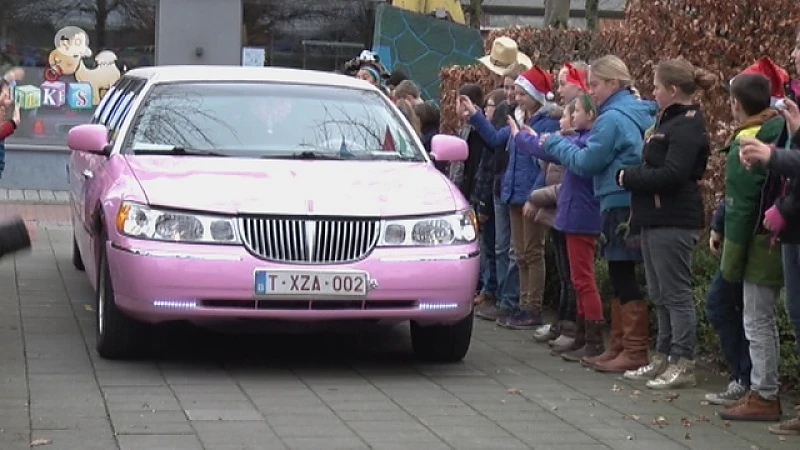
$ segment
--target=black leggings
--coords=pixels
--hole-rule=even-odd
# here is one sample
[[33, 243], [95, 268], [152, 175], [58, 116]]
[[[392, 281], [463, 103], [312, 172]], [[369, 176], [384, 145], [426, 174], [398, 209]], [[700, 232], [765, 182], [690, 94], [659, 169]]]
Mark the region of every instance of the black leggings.
[[631, 301], [643, 299], [636, 276], [636, 261], [608, 261], [609, 278], [615, 294], [619, 298], [621, 305]]
[[576, 294], [570, 276], [569, 262], [567, 253], [565, 233], [551, 228], [551, 238], [553, 245], [555, 261], [559, 280], [559, 289], [560, 295], [558, 309], [558, 320], [575, 322], [577, 313]]

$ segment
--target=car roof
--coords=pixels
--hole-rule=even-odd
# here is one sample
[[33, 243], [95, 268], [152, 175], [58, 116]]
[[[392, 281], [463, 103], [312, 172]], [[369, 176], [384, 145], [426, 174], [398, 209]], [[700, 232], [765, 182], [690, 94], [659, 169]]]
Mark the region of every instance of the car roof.
[[212, 65], [177, 65], [173, 66], [157, 66], [137, 68], [128, 71], [124, 75], [143, 78], [155, 83], [218, 81], [236, 81], [275, 82], [279, 83], [317, 85], [351, 88], [367, 90], [376, 90], [376, 88], [365, 81], [349, 76], [334, 73], [311, 70], [271, 67], [218, 66]]

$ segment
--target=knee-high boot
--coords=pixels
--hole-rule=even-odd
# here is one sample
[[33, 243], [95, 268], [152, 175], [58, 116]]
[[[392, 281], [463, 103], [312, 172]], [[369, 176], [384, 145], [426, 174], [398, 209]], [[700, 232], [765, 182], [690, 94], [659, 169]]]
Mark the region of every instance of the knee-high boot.
[[643, 300], [634, 300], [620, 305], [622, 321], [622, 350], [614, 359], [595, 363], [592, 367], [596, 370], [602, 372], [623, 372], [643, 366], [648, 363], [647, 352], [649, 341], [649, 319], [647, 302]]
[[604, 362], [609, 361], [617, 357], [623, 351], [623, 322], [621, 305], [618, 298], [614, 298], [611, 303], [611, 317], [610, 342], [605, 352], [595, 357], [589, 357], [585, 358], [581, 361], [583, 365], [591, 367], [600, 362]]

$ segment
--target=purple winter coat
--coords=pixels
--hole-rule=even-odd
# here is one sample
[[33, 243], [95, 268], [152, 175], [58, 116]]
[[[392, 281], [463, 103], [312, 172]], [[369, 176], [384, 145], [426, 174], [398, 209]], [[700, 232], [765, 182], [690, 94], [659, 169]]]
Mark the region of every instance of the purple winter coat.
[[[564, 233], [577, 234], [600, 235], [602, 226], [602, 219], [600, 209], [600, 202], [594, 193], [593, 178], [580, 176], [569, 170], [565, 170], [558, 195], [556, 216], [553, 228]], [[557, 164], [562, 164], [559, 160], [549, 155], [539, 143], [539, 137], [526, 132], [519, 132], [515, 138], [516, 146], [520, 151], [531, 155], [542, 160]], [[589, 136], [589, 130], [582, 130], [562, 137], [580, 148], [584, 148]]]

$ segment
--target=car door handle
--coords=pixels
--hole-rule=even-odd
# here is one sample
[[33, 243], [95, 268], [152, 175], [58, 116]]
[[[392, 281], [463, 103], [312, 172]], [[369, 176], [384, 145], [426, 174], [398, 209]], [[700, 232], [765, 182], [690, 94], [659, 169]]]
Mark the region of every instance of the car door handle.
[[84, 179], [92, 179], [94, 176], [93, 172], [91, 170], [87, 169], [86, 169], [82, 171], [82, 176], [83, 174]]

